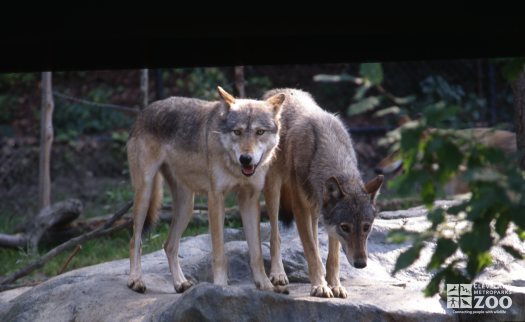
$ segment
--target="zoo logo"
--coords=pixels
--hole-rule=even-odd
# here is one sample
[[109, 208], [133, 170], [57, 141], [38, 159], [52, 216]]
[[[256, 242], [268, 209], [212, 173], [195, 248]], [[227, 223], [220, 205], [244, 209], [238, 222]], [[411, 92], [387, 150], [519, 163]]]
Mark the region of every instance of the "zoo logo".
[[447, 284], [447, 308], [472, 308], [472, 284]]
[[508, 309], [512, 304], [512, 299], [507, 295], [499, 297], [499, 298], [493, 295], [487, 296], [483, 296], [489, 294], [510, 294], [507, 292], [501, 292], [501, 290], [490, 290], [486, 289], [473, 291], [473, 284], [446, 284], [447, 304], [447, 308], [460, 309], [494, 309], [498, 306], [503, 309]]

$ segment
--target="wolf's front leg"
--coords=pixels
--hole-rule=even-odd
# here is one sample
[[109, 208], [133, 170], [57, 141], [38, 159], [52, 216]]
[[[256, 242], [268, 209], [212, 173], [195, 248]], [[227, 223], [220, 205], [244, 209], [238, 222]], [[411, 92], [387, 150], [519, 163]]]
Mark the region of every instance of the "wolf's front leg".
[[227, 262], [224, 250], [224, 236], [223, 232], [224, 224], [224, 197], [222, 193], [210, 191], [208, 194], [208, 214], [209, 220], [213, 254], [212, 268], [213, 272], [213, 278], [214, 284], [221, 285], [228, 285]]
[[265, 273], [261, 247], [260, 233], [260, 229], [259, 225], [260, 221], [260, 212], [258, 200], [261, 191], [257, 191], [252, 187], [245, 187], [239, 192], [238, 197], [239, 208], [245, 232], [245, 236], [249, 247], [250, 263], [254, 280], [257, 288], [264, 290], [272, 290], [275, 288]]
[[293, 210], [297, 224], [297, 228], [302, 242], [305, 256], [308, 263], [308, 268], [310, 280], [312, 285], [311, 292], [311, 296], [331, 298], [334, 297], [333, 292], [327, 284], [324, 274], [324, 270], [317, 243], [313, 235], [312, 221], [312, 211], [307, 207], [306, 202], [302, 201], [299, 196], [295, 195], [293, 205]]
[[271, 281], [274, 285], [287, 285], [289, 282], [284, 269], [281, 252], [281, 240], [279, 230], [278, 217], [280, 196], [281, 184], [280, 180], [277, 180], [268, 174], [264, 188], [264, 193], [268, 216], [269, 216], [271, 228], [270, 244], [271, 264], [270, 276], [269, 277]]
[[341, 285], [340, 281], [339, 272], [340, 264], [339, 260], [340, 244], [336, 238], [329, 236], [329, 249], [327, 261], [326, 266], [327, 275], [326, 277], [328, 284], [332, 291], [335, 297], [346, 298], [347, 296], [347, 292], [345, 288]]
[[190, 288], [193, 284], [185, 278], [179, 263], [178, 256], [180, 240], [181, 237], [188, 224], [193, 212], [194, 200], [194, 195], [192, 191], [185, 187], [176, 184], [170, 176], [166, 176], [172, 194], [173, 206], [173, 215], [166, 244], [164, 245], [164, 249], [167, 256], [170, 270], [172, 274], [174, 285], [176, 292], [181, 293]]

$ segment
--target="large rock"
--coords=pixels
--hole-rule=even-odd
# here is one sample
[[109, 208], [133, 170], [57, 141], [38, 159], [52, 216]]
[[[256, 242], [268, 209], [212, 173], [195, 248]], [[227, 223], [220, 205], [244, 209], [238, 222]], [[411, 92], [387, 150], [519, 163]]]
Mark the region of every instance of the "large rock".
[[[348, 299], [322, 299], [309, 296], [307, 267], [296, 228], [282, 229], [282, 246], [284, 265], [290, 281], [290, 296], [256, 290], [251, 277], [246, 244], [242, 230], [226, 229], [225, 236], [229, 268], [230, 286], [222, 287], [211, 284], [211, 247], [209, 235], [184, 238], [181, 244], [180, 259], [185, 276], [199, 283], [182, 295], [174, 292], [166, 258], [162, 250], [142, 256], [143, 268], [147, 289], [145, 294], [135, 293], [126, 287], [129, 264], [127, 259], [110, 262], [69, 272], [49, 280], [36, 287], [20, 289], [0, 293], [0, 321], [216, 321], [290, 321], [401, 320], [405, 321], [506, 320], [525, 320], [525, 263], [514, 259], [497, 246], [493, 252], [495, 265], [481, 275], [479, 281], [503, 286], [512, 293], [512, 306], [503, 314], [470, 315], [453, 313], [439, 296], [423, 297], [422, 290], [432, 276], [424, 269], [435, 244], [429, 243], [416, 263], [407, 269], [391, 277], [396, 258], [409, 244], [390, 244], [385, 241], [389, 230], [403, 226], [406, 230], [423, 231], [430, 226], [420, 207], [402, 212], [383, 212], [375, 222], [369, 241], [369, 259], [367, 268], [359, 270], [350, 266], [342, 254], [341, 279], [349, 294]], [[267, 272], [269, 269], [269, 225], [262, 224], [263, 251]], [[327, 259], [327, 238], [322, 226], [319, 231], [322, 258]], [[525, 246], [514, 236], [507, 241], [525, 253]]]

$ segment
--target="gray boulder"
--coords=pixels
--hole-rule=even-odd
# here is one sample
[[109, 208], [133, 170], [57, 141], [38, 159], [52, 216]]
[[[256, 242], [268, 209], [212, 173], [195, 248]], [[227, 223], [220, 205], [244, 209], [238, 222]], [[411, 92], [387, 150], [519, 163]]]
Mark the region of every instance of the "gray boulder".
[[[198, 283], [183, 294], [175, 294], [164, 251], [159, 251], [142, 256], [143, 269], [147, 290], [144, 294], [135, 293], [126, 287], [130, 260], [124, 259], [75, 270], [51, 279], [37, 286], [13, 290], [0, 293], [0, 321], [274, 321], [343, 321], [348, 320], [395, 321], [525, 320], [525, 263], [514, 259], [497, 246], [493, 252], [495, 265], [481, 275], [478, 281], [491, 285], [499, 285], [512, 293], [512, 306], [503, 313], [485, 314], [455, 314], [438, 295], [428, 298], [421, 292], [432, 276], [424, 269], [436, 244], [428, 242], [416, 264], [392, 277], [390, 273], [400, 252], [409, 247], [409, 243], [399, 245], [387, 243], [386, 238], [389, 230], [403, 226], [406, 230], [423, 231], [430, 226], [421, 208], [413, 208], [400, 213], [383, 212], [375, 222], [369, 241], [369, 260], [366, 269], [355, 269], [341, 256], [341, 279], [349, 294], [348, 299], [322, 299], [309, 296], [310, 287], [301, 243], [295, 227], [281, 230], [284, 266], [290, 281], [290, 296], [257, 290], [252, 281], [247, 246], [241, 229], [225, 229], [226, 251], [229, 263], [229, 286], [224, 287], [211, 284], [211, 242], [208, 234], [184, 238], [181, 243], [180, 259], [182, 268], [188, 278]], [[268, 272], [270, 266], [269, 243], [269, 224], [263, 223], [261, 227], [265, 265]], [[327, 251], [327, 237], [321, 225], [319, 230], [321, 254], [326, 261]], [[510, 236], [507, 242], [525, 253], [525, 247], [516, 236]]]

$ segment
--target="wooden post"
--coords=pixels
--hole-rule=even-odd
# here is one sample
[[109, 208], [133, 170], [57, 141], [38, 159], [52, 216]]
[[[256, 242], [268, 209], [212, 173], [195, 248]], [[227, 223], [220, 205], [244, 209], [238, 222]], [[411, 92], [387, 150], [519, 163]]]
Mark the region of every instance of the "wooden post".
[[[512, 85], [514, 105], [514, 115], [516, 136], [517, 146], [517, 151], [523, 153], [525, 152], [525, 65], [524, 65], [521, 72], [517, 78], [512, 81]], [[525, 155], [521, 155], [519, 161], [519, 165], [521, 169], [525, 170]]]
[[39, 161], [39, 208], [42, 209], [50, 205], [51, 201], [50, 197], [51, 193], [50, 164], [51, 150], [53, 139], [53, 128], [52, 119], [54, 107], [54, 104], [52, 92], [52, 72], [42, 72], [41, 90], [42, 95], [41, 118], [40, 152]]
[[148, 69], [143, 69], [141, 70], [140, 83], [140, 91], [141, 95], [140, 100], [140, 107], [141, 109], [145, 108], [148, 104]]
[[235, 84], [237, 92], [237, 97], [242, 98], [246, 98], [245, 87], [244, 66], [235, 66], [234, 69], [235, 80]]

